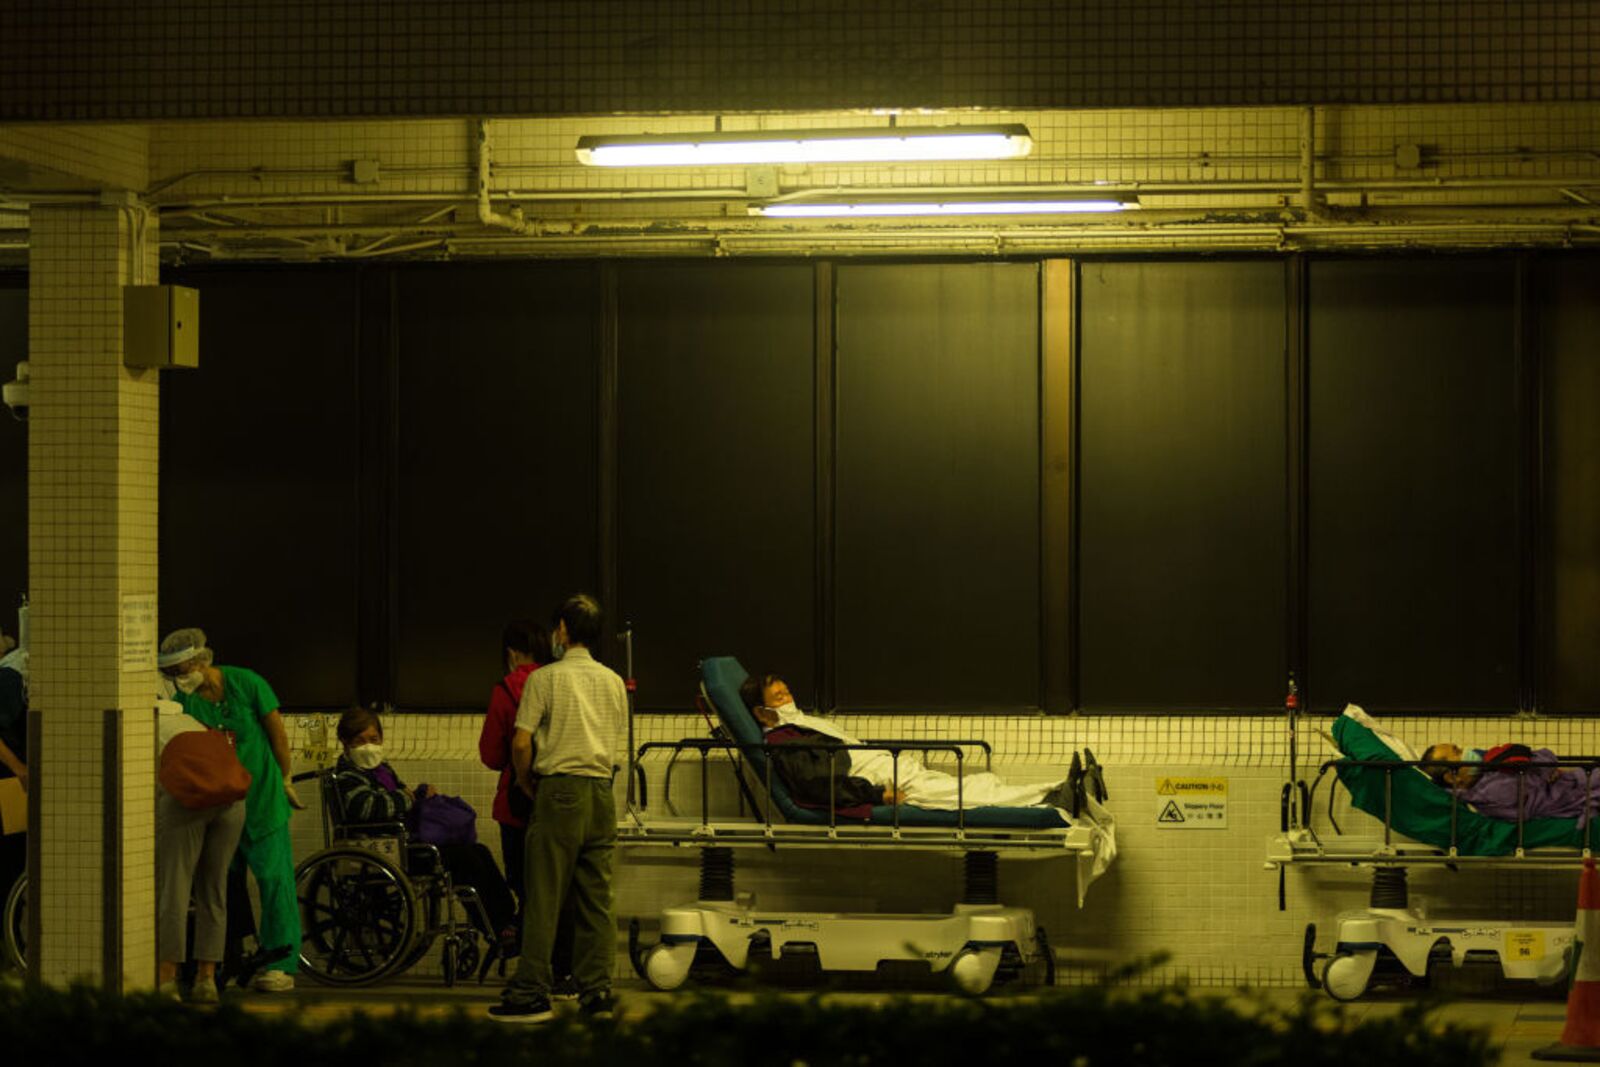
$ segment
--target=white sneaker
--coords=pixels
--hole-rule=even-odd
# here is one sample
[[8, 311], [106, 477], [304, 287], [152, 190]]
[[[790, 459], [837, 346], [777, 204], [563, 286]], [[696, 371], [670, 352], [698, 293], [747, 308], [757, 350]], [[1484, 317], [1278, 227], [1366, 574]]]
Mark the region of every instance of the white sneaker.
[[262, 992], [282, 992], [294, 990], [294, 977], [281, 971], [267, 970], [256, 975], [251, 984], [253, 989]]

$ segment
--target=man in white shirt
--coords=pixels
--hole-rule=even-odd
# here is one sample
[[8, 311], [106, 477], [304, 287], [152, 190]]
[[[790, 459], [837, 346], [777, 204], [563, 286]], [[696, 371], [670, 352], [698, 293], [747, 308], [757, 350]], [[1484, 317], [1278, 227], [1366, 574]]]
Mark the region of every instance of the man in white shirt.
[[612, 790], [613, 772], [626, 757], [627, 688], [619, 675], [595, 661], [589, 650], [601, 637], [601, 610], [594, 597], [581, 594], [571, 597], [559, 608], [552, 626], [553, 662], [528, 676], [519, 707], [511, 753], [518, 786], [535, 799], [527, 831], [522, 956], [500, 1004], [488, 1009], [492, 1018], [514, 1022], [543, 1022], [553, 1017], [549, 1001], [552, 979], [551, 958], [562, 899], [570, 894], [574, 918], [574, 977], [579, 989], [581, 1012], [594, 1018], [611, 1015], [610, 977], [615, 950], [611, 881], [617, 817]]

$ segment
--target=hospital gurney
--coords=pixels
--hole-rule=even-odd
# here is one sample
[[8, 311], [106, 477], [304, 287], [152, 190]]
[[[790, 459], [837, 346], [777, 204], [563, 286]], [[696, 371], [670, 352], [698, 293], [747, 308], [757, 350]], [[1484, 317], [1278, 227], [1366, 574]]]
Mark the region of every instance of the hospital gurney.
[[[1285, 906], [1281, 879], [1288, 866], [1342, 866], [1373, 869], [1369, 908], [1340, 913], [1334, 952], [1316, 952], [1316, 924], [1307, 924], [1301, 960], [1308, 983], [1343, 1001], [1365, 992], [1381, 952], [1392, 954], [1410, 975], [1423, 976], [1436, 949], [1447, 946], [1452, 964], [1461, 967], [1469, 953], [1497, 957], [1505, 976], [1551, 983], [1564, 979], [1572, 954], [1573, 924], [1491, 920], [1462, 921], [1428, 917], [1408, 899], [1408, 870], [1413, 867], [1550, 869], [1578, 867], [1589, 854], [1600, 831], [1575, 819], [1519, 819], [1514, 822], [1486, 818], [1429, 778], [1416, 754], [1352, 704], [1333, 724], [1331, 738], [1344, 756], [1324, 762], [1310, 788], [1293, 778], [1285, 789], [1281, 833], [1268, 840], [1267, 867], [1280, 871], [1280, 910]], [[1341, 783], [1349, 791], [1352, 806], [1382, 822], [1382, 837], [1346, 837], [1333, 817], [1334, 792]], [[1329, 780], [1328, 821], [1332, 836], [1316, 831], [1311, 814], [1323, 780]], [[1483, 772], [1523, 774], [1551, 770], [1549, 764], [1501, 764]], [[1555, 766], [1600, 774], [1600, 762], [1591, 757], [1559, 760]], [[1428, 765], [1463, 766], [1434, 759]]]
[[[721, 722], [726, 736], [640, 746], [638, 759], [660, 751], [697, 754], [702, 769], [700, 817], [658, 817], [631, 809], [619, 829], [619, 845], [699, 849], [700, 891], [697, 901], [664, 912], [659, 942], [650, 947], [640, 945], [637, 920], [630, 927], [630, 955], [640, 975], [662, 990], [682, 985], [697, 957], [711, 957], [739, 971], [767, 952], [776, 960], [788, 949], [815, 952], [818, 964], [827, 971], [872, 971], [884, 960], [921, 960], [966, 992], [982, 993], [1000, 976], [1041, 959], [1051, 982], [1054, 968], [1046, 934], [1028, 909], [1001, 906], [998, 897], [998, 856], [1073, 857], [1079, 898], [1115, 855], [1114, 827], [1108, 814], [1095, 802], [1088, 816], [1070, 824], [1050, 808], [965, 808], [947, 813], [894, 804], [875, 808], [867, 820], [797, 806], [774, 771], [762, 733], [737, 692], [747, 673], [732, 657], [714, 657], [702, 662], [702, 698]], [[961, 854], [964, 864], [963, 900], [947, 915], [799, 913], [757, 907], [752, 897], [734, 893], [734, 848], [800, 849], [921, 850]], [[727, 754], [750, 819], [712, 819], [706, 779], [711, 753]], [[874, 741], [859, 747], [890, 751], [897, 763], [901, 753], [949, 752], [963, 767], [967, 748], [988, 749], [980, 742]]]

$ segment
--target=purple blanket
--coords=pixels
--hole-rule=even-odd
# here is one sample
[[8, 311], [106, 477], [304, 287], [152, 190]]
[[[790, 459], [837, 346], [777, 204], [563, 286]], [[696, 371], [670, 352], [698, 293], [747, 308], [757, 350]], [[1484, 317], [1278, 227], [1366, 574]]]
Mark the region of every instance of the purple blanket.
[[1586, 822], [1588, 813], [1600, 808], [1600, 770], [1588, 776], [1580, 769], [1559, 769], [1553, 766], [1557, 758], [1550, 749], [1536, 749], [1531, 763], [1509, 763], [1500, 766], [1529, 768], [1523, 773], [1495, 770], [1486, 765], [1471, 785], [1458, 791], [1461, 798], [1486, 817], [1510, 821], [1518, 819], [1518, 778], [1522, 779], [1522, 812], [1527, 819], [1548, 818], [1571, 818]]

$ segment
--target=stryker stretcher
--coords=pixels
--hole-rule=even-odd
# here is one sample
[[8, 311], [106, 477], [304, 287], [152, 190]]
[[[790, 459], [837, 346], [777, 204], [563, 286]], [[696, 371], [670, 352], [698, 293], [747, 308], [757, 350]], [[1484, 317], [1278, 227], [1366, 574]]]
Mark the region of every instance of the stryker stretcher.
[[[1316, 924], [1306, 927], [1302, 961], [1308, 983], [1343, 1001], [1365, 992], [1381, 949], [1391, 953], [1411, 975], [1422, 976], [1437, 946], [1447, 944], [1453, 965], [1460, 967], [1469, 953], [1497, 956], [1506, 976], [1552, 982], [1563, 979], [1572, 955], [1573, 922], [1548, 923], [1492, 920], [1454, 921], [1427, 917], [1408, 900], [1407, 870], [1419, 866], [1543, 869], [1576, 867], [1590, 854], [1600, 830], [1577, 819], [1493, 820], [1471, 809], [1455, 792], [1435, 785], [1407, 745], [1390, 736], [1359, 708], [1352, 706], [1333, 724], [1331, 736], [1344, 758], [1325, 761], [1310, 789], [1292, 778], [1285, 790], [1282, 833], [1268, 840], [1267, 866], [1282, 871], [1296, 865], [1370, 867], [1375, 872], [1369, 908], [1340, 914], [1336, 947], [1330, 955], [1315, 952]], [[1382, 821], [1382, 839], [1346, 838], [1332, 817], [1333, 786], [1329, 796], [1329, 822], [1338, 839], [1326, 838], [1312, 827], [1312, 809], [1318, 788], [1330, 770], [1350, 794], [1352, 807]], [[1596, 759], [1562, 759], [1553, 766], [1591, 774], [1600, 773]], [[1552, 764], [1505, 765], [1483, 773], [1548, 773]]]
[[[658, 988], [671, 989], [685, 982], [697, 957], [712, 956], [740, 971], [765, 953], [779, 959], [787, 948], [814, 954], [825, 971], [870, 971], [888, 960], [924, 960], [932, 972], [948, 974], [957, 987], [972, 994], [986, 991], [999, 973], [1018, 970], [1040, 958], [1053, 981], [1053, 962], [1046, 937], [1030, 910], [1003, 906], [998, 901], [998, 856], [1074, 857], [1079, 899], [1115, 856], [1114, 826], [1109, 813], [1092, 798], [1080, 819], [1066, 819], [1055, 808], [961, 808], [939, 812], [903, 805], [879, 805], [863, 820], [797, 805], [775, 769], [760, 728], [738, 694], [747, 672], [731, 657], [713, 657], [702, 662], [702, 694], [728, 736], [640, 746], [637, 766], [654, 751], [698, 752], [702, 769], [700, 817], [664, 818], [632, 810], [619, 829], [619, 843], [631, 847], [698, 848], [701, 872], [699, 900], [663, 913], [660, 940], [647, 949], [639, 945], [637, 921], [631, 927], [630, 954], [639, 973]], [[939, 851], [961, 853], [965, 867], [963, 901], [949, 914], [798, 913], [758, 907], [751, 897], [734, 895], [734, 847]], [[706, 794], [707, 755], [718, 750], [727, 752], [751, 820], [712, 819]], [[896, 761], [934, 751], [953, 753], [959, 768], [976, 742], [874, 741], [859, 747], [889, 751]]]

